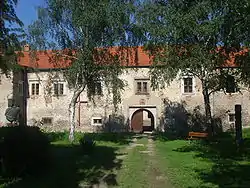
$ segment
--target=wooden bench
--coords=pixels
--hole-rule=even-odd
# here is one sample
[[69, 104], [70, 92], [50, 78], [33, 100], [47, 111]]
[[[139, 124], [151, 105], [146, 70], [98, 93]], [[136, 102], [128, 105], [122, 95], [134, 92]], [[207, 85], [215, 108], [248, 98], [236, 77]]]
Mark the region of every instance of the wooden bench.
[[196, 132], [189, 132], [188, 137], [189, 140], [192, 140], [202, 138], [207, 138], [208, 137], [208, 133]]

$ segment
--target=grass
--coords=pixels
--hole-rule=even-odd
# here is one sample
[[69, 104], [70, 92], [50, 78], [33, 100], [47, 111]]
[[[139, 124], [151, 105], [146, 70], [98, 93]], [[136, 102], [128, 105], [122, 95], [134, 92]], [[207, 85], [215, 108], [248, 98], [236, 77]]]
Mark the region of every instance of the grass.
[[195, 141], [191, 143], [185, 140], [169, 140], [166, 138], [163, 139], [162, 135], [156, 141], [156, 150], [160, 158], [161, 169], [169, 179], [174, 187], [180, 188], [207, 187], [215, 188], [238, 187], [249, 187], [250, 183], [250, 179], [248, 175], [250, 172], [250, 130], [246, 129], [243, 133], [244, 140], [244, 144], [241, 149], [238, 149], [235, 143], [233, 134], [229, 133], [224, 133], [213, 139], [208, 142], [202, 141]]
[[130, 149], [127, 157], [122, 164], [122, 166], [117, 175], [117, 179], [119, 187], [124, 188], [131, 188], [129, 187], [138, 188], [149, 187], [148, 180], [147, 182], [148, 176], [147, 177], [148, 172], [148, 168], [147, 170], [148, 163], [148, 159], [147, 154], [141, 153], [139, 152], [142, 151], [146, 151], [147, 149], [146, 145], [148, 140], [146, 139], [148, 138], [142, 138], [137, 141], [137, 144], [142, 144], [145, 146], [136, 146]]
[[[130, 187], [140, 188], [147, 187], [164, 187], [187, 188], [196, 188], [200, 187], [205, 188], [249, 187], [250, 183], [250, 128], [243, 131], [244, 143], [242, 147], [238, 149], [234, 140], [234, 134], [230, 133], [224, 133], [208, 141], [194, 141], [190, 143], [186, 140], [176, 140], [163, 134], [155, 135], [155, 152], [153, 156], [140, 152], [148, 150], [148, 139], [144, 137], [138, 139], [135, 143], [144, 145], [132, 147], [128, 145], [132, 139], [133, 134], [117, 133], [88, 133], [87, 136], [93, 138], [96, 142], [96, 146], [92, 153], [88, 155], [84, 155], [78, 141], [84, 135], [81, 133], [76, 133], [76, 141], [72, 144], [68, 142], [68, 133], [49, 133], [47, 134], [51, 142], [51, 150], [53, 158], [50, 168], [47, 172], [39, 176], [31, 176], [20, 179], [10, 180], [0, 179], [0, 187], [5, 188], [54, 188], [58, 187], [63, 188], [72, 188], [87, 187], [103, 181], [110, 187], [119, 187], [123, 188]], [[160, 176], [167, 179], [160, 183], [155, 177]], [[123, 155], [126, 154], [125, 158], [119, 158], [118, 155]]]
[[106, 175], [106, 179], [104, 181], [110, 186], [114, 186], [117, 184], [116, 180], [116, 176], [113, 172], [121, 167], [121, 161], [115, 159], [120, 151], [129, 143], [131, 134], [121, 134], [97, 133], [89, 134], [87, 135], [96, 138], [96, 146], [92, 153], [88, 155], [84, 155], [78, 142], [79, 138], [84, 134], [78, 133], [76, 135], [76, 141], [72, 144], [67, 141], [68, 137], [68, 133], [64, 133], [49, 133], [48, 135], [52, 143], [51, 146], [51, 150], [53, 159], [50, 168], [47, 173], [36, 177], [34, 176], [26, 177], [22, 179], [10, 180], [3, 179], [0, 187], [5, 188], [54, 188], [58, 187], [63, 188], [78, 188], [80, 185], [84, 187], [98, 183], [101, 178]]

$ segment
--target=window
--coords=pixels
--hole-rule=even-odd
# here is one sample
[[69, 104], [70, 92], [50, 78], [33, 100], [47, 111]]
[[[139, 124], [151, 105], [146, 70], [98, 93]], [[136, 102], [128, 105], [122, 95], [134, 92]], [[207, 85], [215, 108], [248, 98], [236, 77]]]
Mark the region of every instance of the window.
[[50, 117], [43, 117], [42, 120], [43, 124], [52, 124], [52, 118]]
[[64, 94], [64, 84], [62, 83], [54, 83], [54, 95], [55, 95], [59, 96]]
[[13, 104], [13, 99], [8, 99], [8, 107], [11, 107]]
[[226, 92], [229, 93], [234, 93], [238, 91], [238, 90], [235, 80], [234, 76], [229, 75], [227, 76], [226, 85]]
[[185, 93], [193, 93], [193, 78], [191, 77], [185, 77], [187, 78], [183, 78], [184, 92]]
[[19, 81], [18, 84], [18, 92], [20, 96], [23, 96], [23, 81]]
[[136, 94], [148, 94], [149, 92], [149, 80], [147, 79], [143, 80], [136, 80]]
[[102, 124], [102, 119], [93, 119], [93, 123], [96, 124]]
[[92, 117], [92, 125], [102, 125], [102, 118], [100, 117]]
[[39, 95], [39, 83], [32, 83], [31, 86], [31, 95]]
[[230, 123], [234, 123], [235, 121], [235, 114], [230, 114], [228, 115], [229, 121]]
[[94, 94], [97, 95], [102, 95], [102, 87], [101, 82], [97, 82], [95, 83], [94, 84]]

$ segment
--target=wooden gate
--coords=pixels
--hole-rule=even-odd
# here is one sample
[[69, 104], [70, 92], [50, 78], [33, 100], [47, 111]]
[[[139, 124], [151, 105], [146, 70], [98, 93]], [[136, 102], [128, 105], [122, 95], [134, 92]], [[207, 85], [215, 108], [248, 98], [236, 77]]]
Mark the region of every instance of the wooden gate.
[[131, 123], [131, 127], [134, 132], [142, 132], [143, 130], [143, 111], [141, 110], [139, 110], [135, 112], [132, 117]]

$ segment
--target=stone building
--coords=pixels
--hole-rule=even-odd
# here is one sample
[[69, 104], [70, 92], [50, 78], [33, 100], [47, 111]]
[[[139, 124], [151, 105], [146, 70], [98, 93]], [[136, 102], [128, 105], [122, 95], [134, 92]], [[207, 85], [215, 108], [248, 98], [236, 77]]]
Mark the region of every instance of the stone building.
[[[182, 77], [177, 77], [167, 88], [153, 91], [150, 86], [150, 77], [149, 72], [150, 62], [149, 58], [143, 51], [141, 47], [138, 46], [136, 55], [137, 63], [127, 65], [126, 70], [120, 77], [126, 82], [126, 86], [122, 94], [122, 102], [118, 105], [118, 109], [115, 111], [110, 96], [107, 92], [107, 89], [101, 82], [96, 84], [97, 92], [95, 98], [95, 104], [87, 98], [86, 90], [81, 94], [76, 105], [76, 130], [83, 131], [94, 131], [106, 129], [110, 131], [131, 130], [136, 131], [160, 129], [158, 130], [177, 129], [184, 132], [188, 126], [194, 129], [202, 129], [202, 122], [204, 107], [203, 98], [200, 80], [198, 78], [190, 76]], [[23, 51], [24, 56], [18, 58], [18, 62], [23, 68], [21, 72], [13, 73], [10, 79], [1, 74], [0, 91], [0, 121], [1, 125], [6, 124], [4, 112], [10, 102], [14, 102], [22, 107], [21, 117], [24, 124], [41, 126], [53, 130], [69, 130], [69, 121], [68, 108], [73, 92], [69, 87], [61, 72], [54, 65], [50, 64], [48, 53], [39, 52], [34, 62], [29, 54], [29, 49], [27, 48]], [[250, 101], [250, 92], [244, 88], [241, 92], [225, 93], [222, 91], [214, 93], [210, 99], [213, 117], [219, 120], [218, 128], [225, 130], [233, 128], [235, 119], [234, 112], [234, 108], [235, 104], [242, 104], [243, 126], [248, 126], [250, 121], [250, 106], [248, 105]]]

